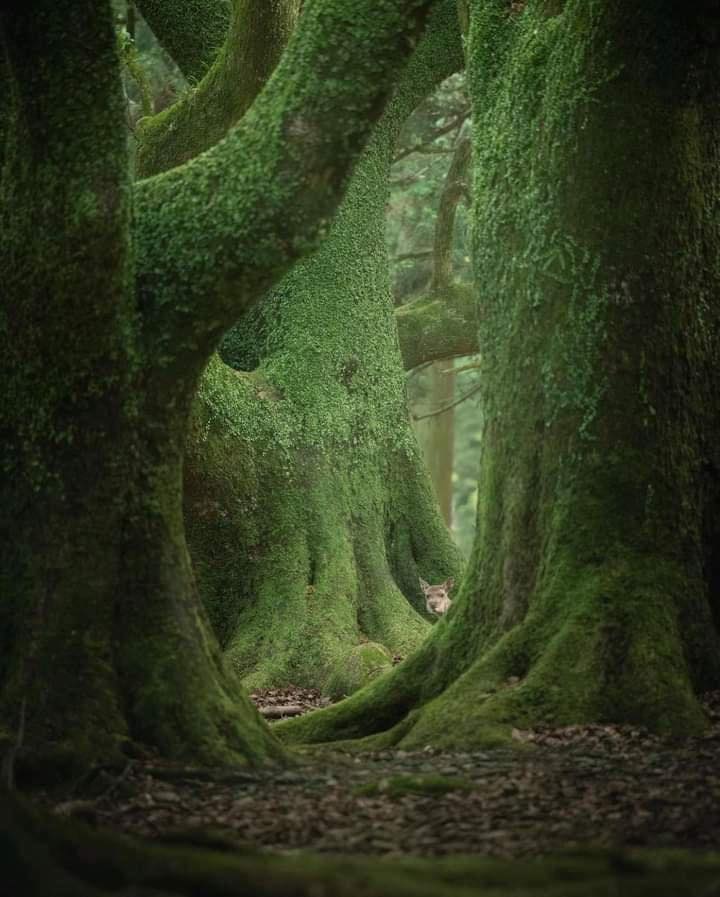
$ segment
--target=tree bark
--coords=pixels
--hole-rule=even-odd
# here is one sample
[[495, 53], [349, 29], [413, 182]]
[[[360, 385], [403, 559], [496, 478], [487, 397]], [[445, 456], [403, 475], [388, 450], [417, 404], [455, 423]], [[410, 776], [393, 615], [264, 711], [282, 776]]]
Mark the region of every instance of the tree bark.
[[[14, 742], [21, 707], [26, 707], [25, 737], [28, 748], [82, 766], [116, 751], [130, 738], [152, 743], [168, 755], [210, 763], [259, 762], [282, 757], [282, 751], [223, 662], [200, 605], [185, 542], [181, 506], [183, 443], [196, 382], [223, 330], [315, 241], [322, 222], [341, 198], [343, 183], [385, 102], [395, 76], [424, 22], [429, 2], [367, 4], [356, 29], [346, 1], [309, 2], [285, 70], [256, 106], [252, 125], [238, 129], [194, 163], [136, 186], [131, 202], [122, 96], [110, 10], [87, 1], [62, 9], [49, 0], [29, 4], [6, 4], [0, 16], [4, 59], [3, 121], [12, 121], [3, 170], [1, 266], [4, 276], [0, 321], [1, 445], [0, 524], [0, 715], [2, 740]], [[315, 143], [319, 118], [327, 128]]]
[[[212, 65], [196, 88], [184, 94], [175, 105], [151, 118], [145, 118], [138, 128], [137, 175], [142, 178], [176, 167], [215, 145], [240, 120], [275, 69], [299, 14], [300, 0], [237, 0], [234, 6], [226, 40], [221, 46]], [[176, 35], [173, 42], [174, 58], [189, 59], [195, 47], [188, 35], [183, 34], [190, 46], [180, 42], [180, 35]], [[173, 33], [170, 23], [163, 20], [155, 24], [160, 41]], [[187, 25], [192, 19], [187, 11], [179, 17]]]
[[428, 627], [417, 576], [440, 580], [459, 571], [460, 559], [440, 518], [408, 419], [390, 292], [384, 225], [389, 168], [398, 128], [420, 99], [461, 63], [459, 36], [452, 2], [440, 6], [393, 99], [363, 155], [337, 217], [319, 251], [298, 266], [230, 333], [221, 354], [236, 370], [215, 359], [203, 379], [191, 432], [186, 469], [186, 526], [201, 589], [230, 665], [253, 687], [287, 683], [323, 687], [354, 646], [369, 639], [404, 657], [424, 639]]
[[201, 80], [205, 75], [226, 38], [231, 14], [231, 2], [227, 0], [186, 0], [178, 4], [177, 0], [138, 0], [137, 5], [144, 18], [163, 47], [171, 56], [187, 79], [193, 82]]
[[431, 478], [443, 518], [448, 527], [452, 527], [453, 491], [452, 482], [455, 440], [454, 435], [454, 410], [451, 406], [454, 398], [455, 386], [455, 374], [447, 362], [434, 362], [430, 370], [430, 388], [428, 394], [428, 400], [431, 416], [416, 424]]
[[431, 291], [395, 309], [395, 316], [404, 368], [408, 370], [428, 362], [469, 355], [479, 352], [477, 313], [474, 292], [472, 286], [456, 283], [447, 286], [441, 291]]
[[713, 556], [718, 536], [718, 309], [711, 299], [718, 287], [718, 48], [699, 5], [629, 8], [616, 0], [530, 4], [511, 15], [505, 3], [475, 0], [468, 43], [475, 146], [475, 256], [485, 391], [478, 530], [468, 574], [452, 610], [418, 654], [360, 694], [335, 708], [283, 725], [289, 737], [324, 740], [377, 733], [368, 743], [475, 745], [507, 739], [509, 727], [598, 721], [629, 722], [679, 734], [699, 731], [706, 722], [696, 697], [720, 683], [718, 566]]

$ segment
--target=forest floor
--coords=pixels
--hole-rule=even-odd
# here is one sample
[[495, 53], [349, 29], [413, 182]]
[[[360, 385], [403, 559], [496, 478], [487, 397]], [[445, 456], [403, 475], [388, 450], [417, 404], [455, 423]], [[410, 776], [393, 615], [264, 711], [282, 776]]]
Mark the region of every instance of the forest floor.
[[[704, 736], [671, 741], [628, 726], [584, 726], [516, 732], [519, 749], [460, 752], [390, 750], [359, 755], [339, 752], [303, 757], [291, 768], [253, 771], [192, 769], [149, 759], [129, 763], [123, 770], [101, 769], [74, 786], [73, 793], [44, 793], [39, 800], [60, 815], [80, 817], [99, 827], [168, 841], [250, 847], [280, 854], [306, 850], [324, 853], [433, 856], [455, 854], [479, 854], [502, 857], [528, 856], [569, 848], [604, 847], [679, 847], [717, 850], [720, 846], [720, 692], [706, 696], [706, 707], [714, 725]], [[306, 710], [323, 703], [317, 693], [293, 689], [254, 694], [260, 708], [301, 703]]]

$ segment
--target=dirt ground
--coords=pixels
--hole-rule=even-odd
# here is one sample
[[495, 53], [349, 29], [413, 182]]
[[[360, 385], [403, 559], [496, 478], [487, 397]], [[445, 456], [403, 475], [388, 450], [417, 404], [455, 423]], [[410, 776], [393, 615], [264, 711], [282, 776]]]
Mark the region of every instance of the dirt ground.
[[[151, 759], [129, 762], [124, 769], [100, 768], [75, 785], [71, 793], [44, 793], [39, 799], [60, 815], [79, 817], [99, 827], [171, 841], [239, 846], [284, 853], [310, 849], [322, 853], [433, 856], [455, 854], [480, 854], [503, 857], [528, 856], [571, 847], [679, 847], [718, 850], [720, 840], [720, 692], [705, 697], [714, 726], [703, 737], [668, 741], [631, 727], [590, 726], [515, 732], [521, 749], [466, 752], [386, 751], [357, 755], [337, 752], [313, 759], [302, 757], [292, 769], [252, 771], [191, 769]], [[288, 688], [253, 695], [261, 709], [290, 705], [308, 710], [322, 703], [317, 693]]]

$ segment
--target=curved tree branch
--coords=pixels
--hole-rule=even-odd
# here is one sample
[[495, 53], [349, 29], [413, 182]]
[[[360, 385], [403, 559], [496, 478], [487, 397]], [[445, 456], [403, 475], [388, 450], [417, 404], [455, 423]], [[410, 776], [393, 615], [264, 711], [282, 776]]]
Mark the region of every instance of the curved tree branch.
[[226, 41], [211, 67], [197, 88], [184, 94], [174, 105], [153, 117], [142, 120], [138, 128], [137, 172], [139, 177], [145, 177], [167, 170], [192, 158], [217, 143], [248, 109], [275, 69], [299, 14], [300, 0], [236, 0]]
[[[482, 383], [470, 389], [462, 395], [444, 406], [433, 411], [418, 415], [413, 415], [413, 420], [420, 421], [441, 415], [453, 409], [480, 391]], [[451, 370], [442, 372], [445, 373], [455, 373]]]
[[136, 4], [158, 41], [174, 60], [186, 78], [192, 81], [200, 80], [207, 71], [225, 38], [230, 20], [230, 3], [226, 0], [136, 0]]
[[398, 71], [411, 52], [433, 1], [429, 0], [309, 0], [275, 76], [239, 124], [216, 146], [184, 166], [138, 184], [135, 191], [135, 233], [139, 312], [149, 354], [164, 386], [185, 392], [188, 384], [193, 384], [224, 331], [298, 258], [315, 246], [328, 219], [340, 201], [348, 174], [382, 111]]
[[469, 136], [461, 136], [456, 145], [453, 157], [445, 179], [439, 203], [435, 227], [433, 254], [433, 274], [431, 290], [435, 292], [445, 289], [452, 282], [452, 249], [457, 205], [467, 194], [466, 182], [471, 158], [471, 142]]

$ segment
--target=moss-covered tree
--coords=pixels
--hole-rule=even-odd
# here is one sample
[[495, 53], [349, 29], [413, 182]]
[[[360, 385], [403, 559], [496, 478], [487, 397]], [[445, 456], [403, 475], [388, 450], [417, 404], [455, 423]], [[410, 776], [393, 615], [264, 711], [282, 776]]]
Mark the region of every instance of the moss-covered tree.
[[626, 721], [680, 734], [698, 731], [705, 721], [697, 696], [720, 683], [718, 542], [720, 471], [718, 443], [720, 232], [718, 166], [720, 56], [714, 3], [631, 5], [615, 0], [530, 0], [523, 4], [474, 0], [469, 4], [468, 69], [474, 112], [475, 171], [474, 248], [485, 415], [476, 542], [459, 600], [420, 651], [389, 675], [344, 703], [286, 726], [289, 737], [322, 740], [374, 735], [370, 743], [468, 745], [508, 738], [510, 726], [591, 721]]
[[[463, 63], [455, 3], [443, 2], [358, 164], [344, 201], [319, 251], [299, 265], [238, 324], [204, 374], [195, 408], [187, 453], [185, 510], [189, 542], [202, 593], [231, 666], [252, 686], [286, 683], [324, 686], [338, 674], [355, 648], [367, 641], [373, 658], [377, 655], [376, 642], [403, 656], [419, 645], [430, 627], [422, 615], [418, 573], [431, 580], [458, 572], [459, 557], [440, 518], [408, 421], [402, 364], [394, 323], [384, 235], [385, 206], [394, 144], [405, 117], [435, 85]], [[216, 63], [214, 77], [231, 85], [233, 80], [219, 74], [235, 50]], [[167, 121], [152, 124], [153, 138], [164, 133]], [[173, 109], [164, 117], [185, 124]], [[267, 28], [255, 29], [256, 38], [264, 41]]]
[[315, 242], [341, 196], [344, 182], [426, 17], [430, 3], [422, 0], [309, 0], [275, 77], [237, 127], [198, 160], [130, 187], [124, 114], [110, 4], [86, 1], [67, 7], [43, 0], [33, 4], [7, 3], [0, 12], [3, 138], [0, 339], [0, 470], [0, 718], [5, 736], [15, 742], [20, 727], [27, 746], [86, 761], [113, 753], [128, 738], [152, 743], [169, 755], [211, 762], [260, 761], [281, 755], [280, 749], [226, 669], [199, 602], [185, 543], [181, 506], [183, 446], [192, 399], [201, 373], [225, 330]]

